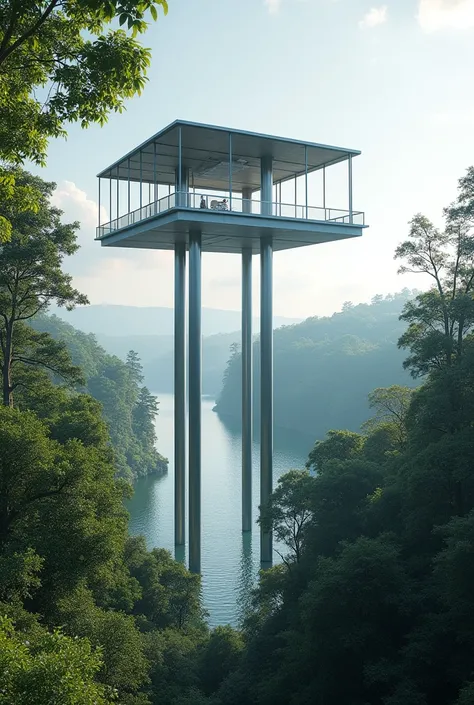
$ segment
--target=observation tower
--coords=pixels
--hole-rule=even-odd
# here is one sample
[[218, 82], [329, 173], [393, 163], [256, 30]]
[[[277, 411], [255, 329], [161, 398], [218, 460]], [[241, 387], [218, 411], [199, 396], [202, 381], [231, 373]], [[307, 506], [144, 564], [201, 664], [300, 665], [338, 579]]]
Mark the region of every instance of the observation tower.
[[[353, 150], [185, 121], [175, 121], [99, 173], [99, 222], [95, 238], [105, 247], [173, 250], [175, 265], [175, 346], [174, 350], [175, 440], [174, 464], [175, 480], [175, 542], [178, 547], [185, 545], [185, 513], [186, 453], [188, 458], [189, 569], [199, 574], [201, 567], [201, 257], [203, 252], [239, 253], [242, 261], [242, 531], [251, 531], [253, 395], [252, 388], [252, 255], [260, 254], [260, 387], [261, 409], [260, 502], [265, 505], [272, 491], [273, 459], [273, 324], [272, 301], [273, 281], [272, 252], [361, 236], [365, 225], [363, 213], [353, 209], [352, 171], [353, 159], [361, 153]], [[347, 166], [344, 179], [345, 211], [328, 204], [326, 180], [332, 166], [345, 162]], [[271, 566], [273, 552], [271, 534], [261, 531], [260, 552], [262, 566]], [[189, 368], [186, 376], [186, 267], [189, 271], [188, 302], [188, 326]], [[108, 209], [110, 222], [101, 222], [101, 205]], [[186, 391], [188, 395], [188, 435], [186, 431]], [[318, 194], [311, 181], [316, 176], [319, 180]]]

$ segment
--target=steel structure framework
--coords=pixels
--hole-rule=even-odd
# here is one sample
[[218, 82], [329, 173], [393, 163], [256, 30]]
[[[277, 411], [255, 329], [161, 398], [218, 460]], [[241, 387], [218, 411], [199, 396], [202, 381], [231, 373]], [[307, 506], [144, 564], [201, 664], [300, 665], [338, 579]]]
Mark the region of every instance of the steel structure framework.
[[[260, 253], [260, 404], [260, 501], [263, 506], [271, 496], [273, 476], [273, 251], [361, 236], [365, 227], [364, 214], [353, 209], [353, 159], [359, 151], [177, 120], [99, 173], [99, 219], [96, 236], [103, 246], [175, 250], [175, 350], [174, 354], [175, 436], [174, 466], [175, 476], [175, 544], [182, 547], [185, 542], [186, 457], [188, 461], [188, 492], [189, 568], [200, 573], [201, 566], [201, 252], [223, 252], [240, 253], [242, 261], [242, 532], [252, 530], [252, 444], [253, 440], [252, 337], [252, 255]], [[327, 206], [326, 178], [328, 167], [347, 162], [347, 209], [333, 208]], [[271, 566], [273, 557], [272, 534], [261, 531], [260, 552], [262, 566]], [[311, 204], [310, 174], [322, 171], [322, 186], [319, 205]], [[188, 341], [189, 345], [188, 377], [186, 381], [186, 254], [189, 259]], [[294, 179], [294, 203], [282, 203], [282, 189]], [[105, 202], [109, 212], [107, 223], [102, 221], [101, 212], [104, 205], [104, 180], [109, 186]], [[304, 183], [304, 202], [298, 203], [298, 187]], [[188, 398], [188, 431], [186, 435], [186, 402]]]

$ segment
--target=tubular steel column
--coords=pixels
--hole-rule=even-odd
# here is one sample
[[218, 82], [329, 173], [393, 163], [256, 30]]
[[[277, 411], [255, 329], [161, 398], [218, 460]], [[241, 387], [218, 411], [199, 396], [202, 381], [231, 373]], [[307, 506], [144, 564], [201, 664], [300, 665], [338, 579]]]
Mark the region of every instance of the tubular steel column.
[[174, 325], [174, 426], [175, 433], [174, 448], [175, 476], [175, 546], [183, 546], [185, 542], [185, 477], [186, 455], [186, 337], [185, 314], [185, 298], [186, 242], [175, 243], [175, 302]]
[[250, 531], [252, 527], [252, 443], [253, 431], [252, 366], [252, 354], [253, 350], [252, 339], [252, 249], [244, 249], [242, 253], [242, 531]]
[[[261, 297], [260, 338], [261, 400], [261, 446], [260, 469], [260, 500], [263, 507], [268, 501], [272, 491], [273, 459], [273, 337], [272, 304], [272, 258], [273, 254], [271, 237], [261, 237]], [[273, 170], [272, 165], [272, 158], [267, 156], [261, 159], [261, 184], [262, 214], [272, 215]], [[272, 566], [272, 534], [261, 531], [261, 561], [264, 566]]]
[[[242, 532], [251, 531], [252, 525], [252, 456], [253, 434], [253, 369], [252, 361], [253, 353], [252, 330], [252, 251], [250, 248], [242, 251], [242, 377]], [[252, 190], [245, 187], [242, 191], [242, 209], [244, 213], [251, 213], [252, 205]]]
[[[272, 309], [272, 243], [271, 238], [261, 238], [261, 315], [260, 329], [261, 409], [261, 420], [260, 497], [261, 507], [267, 503], [272, 492], [273, 458], [273, 332]], [[272, 534], [261, 531], [261, 562], [266, 566], [272, 566]]]
[[272, 165], [273, 161], [271, 156], [261, 157], [261, 213], [264, 215], [272, 215], [273, 177], [273, 172]]
[[189, 570], [194, 573], [200, 573], [201, 567], [201, 233], [196, 231], [191, 231], [189, 235], [189, 458], [188, 462], [189, 470]]
[[178, 167], [175, 171], [175, 177], [176, 205], [184, 207], [188, 205], [189, 177], [188, 171], [185, 167], [181, 167], [181, 172]]

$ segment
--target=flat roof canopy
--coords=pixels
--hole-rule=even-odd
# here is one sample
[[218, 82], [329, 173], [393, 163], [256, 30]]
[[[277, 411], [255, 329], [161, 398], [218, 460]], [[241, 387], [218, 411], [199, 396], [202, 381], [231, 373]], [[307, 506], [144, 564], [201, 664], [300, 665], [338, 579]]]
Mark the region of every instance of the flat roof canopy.
[[221, 127], [183, 121], [175, 121], [98, 174], [99, 178], [116, 179], [175, 186], [175, 171], [178, 166], [180, 133], [181, 137], [181, 153], [183, 167], [190, 170], [190, 188], [221, 190], [225, 191], [229, 189], [230, 141], [232, 146], [232, 188], [238, 191], [244, 188], [259, 190], [261, 183], [261, 157], [273, 156], [273, 183], [284, 181], [305, 174], [306, 166], [309, 173], [330, 165], [347, 160], [351, 156], [360, 155], [359, 151]]

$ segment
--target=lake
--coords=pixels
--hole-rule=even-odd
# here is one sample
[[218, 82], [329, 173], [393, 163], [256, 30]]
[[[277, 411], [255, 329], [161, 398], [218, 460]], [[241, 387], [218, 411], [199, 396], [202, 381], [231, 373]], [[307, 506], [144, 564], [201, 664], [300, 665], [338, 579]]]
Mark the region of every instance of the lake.
[[[239, 430], [227, 427], [212, 410], [214, 399], [202, 398], [202, 583], [204, 607], [208, 611], [210, 625], [228, 624], [237, 625], [243, 604], [255, 582], [259, 567], [259, 528], [257, 524], [259, 497], [259, 442], [255, 441], [253, 447], [253, 531], [243, 535], [241, 531], [241, 436]], [[174, 476], [173, 459], [174, 437], [174, 401], [172, 395], [159, 394], [160, 412], [156, 422], [159, 451], [169, 459], [169, 472], [166, 476], [142, 478], [136, 483], [134, 497], [126, 504], [130, 514], [130, 533], [145, 535], [148, 548], [163, 547], [174, 552]], [[274, 485], [280, 475], [293, 468], [303, 468], [312, 445], [311, 440], [275, 430], [274, 469]], [[275, 552], [274, 561], [280, 560]]]

